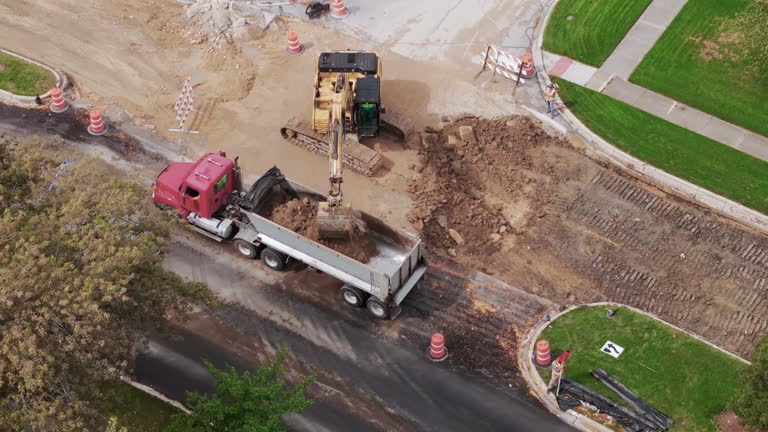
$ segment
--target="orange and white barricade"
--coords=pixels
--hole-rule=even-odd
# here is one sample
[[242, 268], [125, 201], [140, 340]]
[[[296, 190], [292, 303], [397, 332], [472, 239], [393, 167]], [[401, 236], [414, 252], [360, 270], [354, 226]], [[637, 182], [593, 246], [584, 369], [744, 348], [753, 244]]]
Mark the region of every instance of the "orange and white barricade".
[[479, 62], [482, 66], [482, 68], [478, 75], [487, 70], [493, 71], [494, 75], [498, 74], [515, 81], [521, 84], [525, 84], [525, 78], [520, 74], [523, 64], [522, 60], [514, 56], [494, 45], [490, 44], [483, 51], [480, 57], [475, 57], [475, 62]]
[[192, 87], [190, 83], [190, 77], [187, 77], [185, 81], [180, 94], [174, 106], [174, 110], [176, 113], [176, 119], [179, 123], [178, 129], [169, 129], [169, 131], [191, 133], [198, 133], [197, 131], [185, 130], [184, 125], [188, 119], [190, 111], [194, 111], [193, 106], [194, 100], [194, 96], [192, 92]]

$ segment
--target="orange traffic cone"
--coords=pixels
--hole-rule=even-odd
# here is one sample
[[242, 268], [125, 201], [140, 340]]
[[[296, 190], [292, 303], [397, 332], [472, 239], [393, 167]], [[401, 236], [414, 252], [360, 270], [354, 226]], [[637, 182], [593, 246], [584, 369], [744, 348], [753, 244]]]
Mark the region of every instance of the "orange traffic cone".
[[331, 11], [331, 17], [337, 19], [343, 19], [349, 16], [349, 12], [346, 8], [344, 4], [343, 0], [333, 0]]
[[50, 96], [52, 101], [50, 105], [50, 110], [55, 113], [62, 113], [68, 109], [68, 104], [64, 98], [63, 93], [61, 89], [57, 87], [50, 90]]
[[303, 51], [303, 47], [300, 43], [297, 34], [294, 32], [290, 32], [288, 35], [288, 45], [285, 51], [290, 55], [300, 55]]
[[90, 121], [90, 125], [88, 127], [88, 132], [92, 135], [96, 135], [96, 136], [105, 134], [107, 131], [107, 125], [104, 123], [100, 113], [98, 110], [91, 110], [89, 114]]

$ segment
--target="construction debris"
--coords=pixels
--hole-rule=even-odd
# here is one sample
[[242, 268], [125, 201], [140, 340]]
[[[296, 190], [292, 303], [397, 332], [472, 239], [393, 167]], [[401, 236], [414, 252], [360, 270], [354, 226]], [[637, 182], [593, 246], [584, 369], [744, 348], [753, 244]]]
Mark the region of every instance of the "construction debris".
[[260, 32], [266, 30], [278, 15], [263, 9], [264, 5], [258, 3], [229, 0], [198, 0], [188, 6], [186, 15], [194, 25], [190, 32], [192, 36], [191, 43], [196, 44], [209, 43], [213, 49], [221, 47], [222, 42], [230, 43], [236, 38], [245, 38], [251, 29], [255, 29]]

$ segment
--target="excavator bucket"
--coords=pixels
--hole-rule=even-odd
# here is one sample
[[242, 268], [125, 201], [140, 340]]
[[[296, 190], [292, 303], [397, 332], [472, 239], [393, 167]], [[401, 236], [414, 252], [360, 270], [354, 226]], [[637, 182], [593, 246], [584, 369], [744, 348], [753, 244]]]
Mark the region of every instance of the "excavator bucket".
[[329, 206], [327, 202], [319, 202], [317, 218], [318, 226], [318, 234], [321, 239], [350, 239], [352, 231], [352, 222], [351, 209], [347, 206]]

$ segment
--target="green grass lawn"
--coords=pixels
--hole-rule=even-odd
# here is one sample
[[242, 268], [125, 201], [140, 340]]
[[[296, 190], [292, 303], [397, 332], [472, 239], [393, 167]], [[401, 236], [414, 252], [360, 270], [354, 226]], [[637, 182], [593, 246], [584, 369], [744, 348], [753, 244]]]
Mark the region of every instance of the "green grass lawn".
[[[547, 51], [561, 54], [586, 64], [600, 66], [609, 56], [651, 2], [651, 0], [559, 0], [548, 22], [544, 37], [543, 48]], [[568, 20], [569, 15], [574, 18]]]
[[552, 78], [561, 86], [561, 96], [571, 110], [588, 128], [622, 150], [667, 172], [768, 215], [768, 163], [664, 120], [605, 95], [560, 79]]
[[106, 417], [116, 417], [120, 426], [127, 427], [130, 432], [164, 432], [169, 425], [172, 414], [179, 412], [176, 408], [162, 401], [123, 382], [107, 382], [101, 388], [104, 398], [96, 403], [98, 410]]
[[720, 24], [723, 18], [731, 17], [747, 5], [749, 0], [690, 0], [631, 76], [630, 81], [671, 97], [722, 119], [768, 136], [768, 111], [765, 107], [768, 96], [768, 81], [762, 76], [746, 73], [744, 60], [734, 61], [727, 55], [721, 60], [714, 58], [706, 60], [699, 55], [705, 41], [711, 41], [725, 48], [729, 45], [718, 41]]
[[[566, 376], [615, 400], [622, 401], [618, 396], [589, 374], [592, 369], [601, 368], [618, 379], [639, 396], [675, 420], [674, 431], [713, 430], [710, 420], [725, 408], [725, 403], [734, 395], [738, 386], [737, 373], [746, 365], [734, 358], [646, 316], [621, 308], [611, 320], [605, 316], [607, 305], [574, 310], [552, 322], [539, 338], [549, 340], [554, 356], [569, 348], [572, 352], [567, 365]], [[600, 348], [608, 339], [626, 349], [617, 360], [602, 352]], [[543, 374], [548, 379], [549, 371]]]
[[49, 71], [36, 65], [32, 64], [10, 55], [0, 52], [0, 88], [15, 94], [27, 96], [34, 96], [44, 94], [56, 85], [56, 80], [54, 75]]

